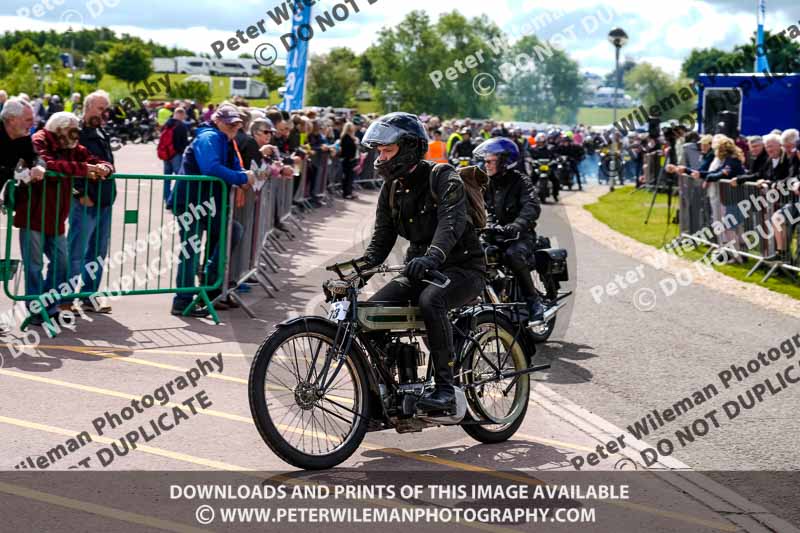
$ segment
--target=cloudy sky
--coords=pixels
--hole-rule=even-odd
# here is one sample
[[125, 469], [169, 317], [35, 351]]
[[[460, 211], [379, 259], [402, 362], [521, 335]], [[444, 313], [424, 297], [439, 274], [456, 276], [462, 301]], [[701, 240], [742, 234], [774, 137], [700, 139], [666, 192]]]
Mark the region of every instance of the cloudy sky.
[[[347, 0], [358, 5], [359, 13], [351, 11], [349, 17], [324, 33], [317, 32], [310, 44], [312, 53], [325, 51], [336, 46], [346, 46], [361, 52], [374, 41], [377, 30], [384, 26], [395, 26], [413, 9], [427, 10], [433, 17], [456, 8], [467, 17], [485, 14], [514, 38], [534, 30], [541, 37], [548, 38], [558, 33], [565, 36], [568, 53], [586, 70], [603, 74], [613, 69], [613, 50], [605, 37], [610, 27], [621, 26], [631, 38], [623, 53], [641, 61], [649, 61], [674, 74], [679, 71], [681, 62], [693, 47], [715, 47], [727, 49], [746, 41], [755, 29], [756, 0], [672, 0], [668, 2], [565, 0], [546, 2], [539, 0], [493, 0], [485, 2], [468, 1], [389, 0]], [[234, 57], [243, 52], [252, 52], [260, 41], [274, 43], [284, 56], [279, 37], [291, 30], [288, 21], [278, 26], [265, 13], [284, 0], [185, 1], [139, 0], [4, 0], [0, 12], [0, 32], [16, 29], [63, 30], [70, 26], [107, 26], [119, 33], [125, 32], [168, 45], [174, 45], [200, 52], [212, 52], [211, 42], [232, 38], [236, 32], [265, 18], [266, 33], [234, 52], [225, 51], [224, 56]], [[767, 0], [766, 28], [779, 31], [800, 19], [800, 8], [795, 0]], [[315, 15], [332, 9], [340, 0], [317, 0]]]

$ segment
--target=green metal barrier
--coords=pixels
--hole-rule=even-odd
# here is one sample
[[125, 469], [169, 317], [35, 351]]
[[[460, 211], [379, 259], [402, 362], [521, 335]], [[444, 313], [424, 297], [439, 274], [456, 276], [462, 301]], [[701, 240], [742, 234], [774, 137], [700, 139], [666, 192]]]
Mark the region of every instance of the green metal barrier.
[[[91, 179], [48, 172], [42, 182], [28, 184], [9, 182], [4, 209], [8, 215], [4, 255], [0, 267], [0, 278], [6, 295], [13, 300], [26, 302], [31, 314], [19, 326], [24, 332], [35, 313], [42, 317], [47, 334], [52, 338], [58, 332], [47, 309], [78, 299], [117, 298], [121, 296], [173, 293], [193, 296], [182, 314], [187, 316], [200, 302], [204, 303], [216, 324], [220, 320], [207, 293], [219, 290], [225, 279], [229, 186], [220, 178], [204, 176], [113, 174], [109, 180], [97, 180], [98, 196], [102, 196], [103, 187], [116, 186], [116, 198], [110, 208], [111, 225], [106, 254], [93, 253], [103, 250], [99, 231], [93, 244], [80, 231], [71, 236], [70, 217], [84, 229], [91, 216], [100, 216], [100, 205], [79, 205], [80, 213], [74, 213], [76, 184], [87, 188]], [[13, 294], [9, 286], [20, 261], [12, 258], [14, 249], [13, 227], [19, 227], [18, 253], [23, 257], [23, 276], [31, 276], [32, 284], [41, 283], [42, 290], [35, 294], [28, 294], [20, 295]], [[173, 180], [186, 182], [182, 199], [173, 191], [173, 213], [164, 203], [161, 184]], [[218, 246], [214, 268], [196, 284], [197, 266], [208, 262]], [[70, 254], [70, 250], [82, 250], [95, 260], [89, 261]], [[37, 253], [41, 272], [29, 273], [36, 265]], [[184, 262], [181, 279], [176, 278], [177, 271]], [[166, 257], [169, 273], [161, 266]], [[96, 274], [101, 267], [104, 272], [98, 281]], [[43, 278], [46, 258], [47, 277]], [[63, 233], [59, 231], [62, 224], [66, 227]], [[199, 262], [200, 251], [205, 259]]]

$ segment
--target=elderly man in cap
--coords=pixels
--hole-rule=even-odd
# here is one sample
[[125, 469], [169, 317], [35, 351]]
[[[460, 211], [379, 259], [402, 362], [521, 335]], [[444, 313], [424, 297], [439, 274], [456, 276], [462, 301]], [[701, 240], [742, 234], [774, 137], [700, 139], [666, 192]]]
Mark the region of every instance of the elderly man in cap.
[[[170, 201], [173, 212], [179, 217], [188, 213], [192, 214], [191, 224], [188, 228], [180, 227], [180, 235], [184, 250], [178, 267], [177, 288], [195, 287], [195, 275], [197, 271], [198, 251], [188, 243], [199, 242], [204, 231], [208, 231], [207, 240], [207, 256], [204, 285], [213, 285], [217, 280], [221, 254], [226, 252], [219, 247], [219, 238], [227, 226], [221, 212], [223, 196], [228, 194], [228, 187], [221, 187], [219, 183], [179, 180], [174, 187]], [[198, 127], [195, 138], [185, 151], [179, 175], [201, 175], [219, 177], [229, 186], [251, 185], [256, 181], [253, 172], [243, 170], [231, 142], [242, 125], [242, 118], [236, 106], [224, 103], [212, 114], [211, 121]], [[180, 293], [175, 296], [172, 307], [172, 314], [180, 316], [192, 301], [193, 293]], [[242, 230], [240, 223], [234, 222], [231, 238], [232, 249], [241, 238]], [[194, 308], [189, 316], [206, 316], [209, 310]], [[228, 308], [221, 302], [214, 307], [221, 310]], [[210, 292], [209, 297], [213, 300], [219, 293]]]

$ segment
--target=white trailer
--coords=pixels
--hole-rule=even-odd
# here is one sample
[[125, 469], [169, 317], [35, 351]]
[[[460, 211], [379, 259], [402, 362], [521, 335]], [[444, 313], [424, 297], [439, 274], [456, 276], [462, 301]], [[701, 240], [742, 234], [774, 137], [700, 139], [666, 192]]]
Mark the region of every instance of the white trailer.
[[153, 58], [152, 63], [153, 71], [159, 73], [176, 73], [176, 62], [174, 58]]
[[269, 89], [265, 83], [248, 77], [232, 77], [230, 80], [230, 97], [240, 96], [246, 98], [267, 98], [269, 95]]

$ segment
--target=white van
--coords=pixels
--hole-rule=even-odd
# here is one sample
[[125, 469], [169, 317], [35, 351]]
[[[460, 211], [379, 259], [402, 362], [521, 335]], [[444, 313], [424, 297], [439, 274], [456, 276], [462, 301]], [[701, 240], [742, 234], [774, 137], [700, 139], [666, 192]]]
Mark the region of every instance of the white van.
[[235, 76], [250, 76], [250, 69], [239, 60], [229, 60], [223, 59], [221, 60], [212, 60], [211, 71], [212, 75]]
[[206, 75], [210, 74], [211, 68], [211, 63], [209, 59], [198, 57], [193, 57], [183, 56], [175, 58], [176, 70], [178, 74], [202, 74]]

